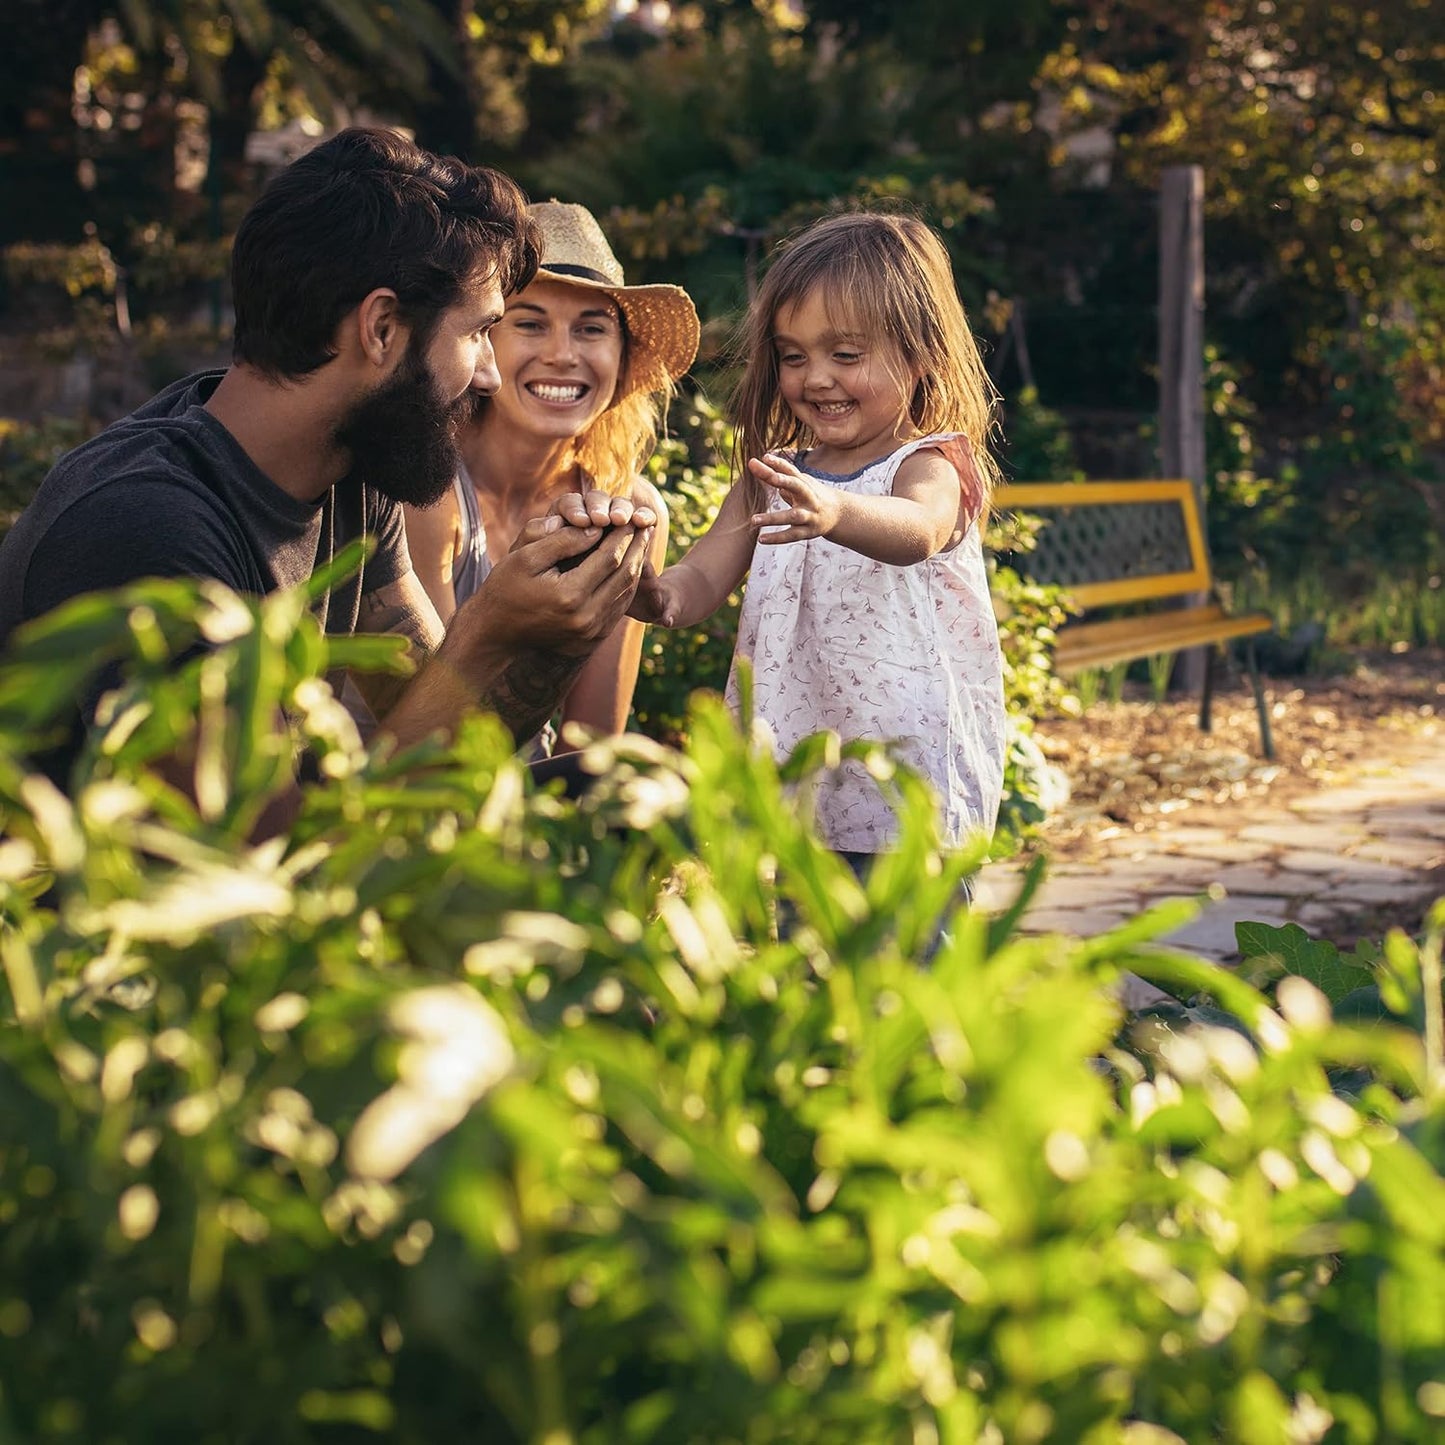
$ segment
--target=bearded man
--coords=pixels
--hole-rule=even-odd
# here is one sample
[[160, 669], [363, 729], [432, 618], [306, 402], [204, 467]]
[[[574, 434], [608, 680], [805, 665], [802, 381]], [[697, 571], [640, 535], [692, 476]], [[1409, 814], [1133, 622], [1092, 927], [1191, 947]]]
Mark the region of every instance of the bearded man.
[[[210, 577], [242, 593], [261, 594], [304, 581], [361, 534], [377, 543], [361, 572], [336, 585], [316, 606], [328, 633], [400, 632], [427, 656], [410, 680], [356, 679], [381, 726], [403, 745], [452, 728], [467, 708], [490, 708], [521, 739], [537, 732], [591, 653], [621, 619], [637, 586], [655, 516], [600, 495], [532, 524], [444, 632], [407, 554], [401, 503], [426, 506], [448, 490], [457, 467], [456, 434], [475, 402], [501, 385], [489, 337], [508, 295], [528, 284], [538, 265], [538, 243], [521, 190], [500, 172], [432, 155], [391, 131], [355, 127], [312, 150], [279, 175], [241, 221], [231, 262], [235, 327], [231, 367], [182, 379], [60, 460], [0, 548], [0, 644], [18, 626], [73, 596], [151, 576]], [[64, 787], [81, 740], [78, 731], [45, 768]], [[586, 552], [603, 535], [597, 550], [569, 571], [560, 565]]]

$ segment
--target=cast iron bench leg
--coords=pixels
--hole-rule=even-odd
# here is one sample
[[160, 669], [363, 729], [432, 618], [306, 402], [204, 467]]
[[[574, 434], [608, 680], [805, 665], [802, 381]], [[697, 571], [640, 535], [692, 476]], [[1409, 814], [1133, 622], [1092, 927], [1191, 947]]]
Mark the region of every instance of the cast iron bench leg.
[[1259, 724], [1262, 753], [1265, 760], [1273, 760], [1275, 755], [1267, 704], [1257, 664], [1255, 645], [1252, 638], [1247, 638], [1245, 642], [1246, 663], [1255, 700]]
[[1216, 647], [1208, 644], [1205, 648], [1204, 670], [1199, 717], [1199, 727], [1201, 732], [1208, 733], [1212, 731], [1212, 697]]

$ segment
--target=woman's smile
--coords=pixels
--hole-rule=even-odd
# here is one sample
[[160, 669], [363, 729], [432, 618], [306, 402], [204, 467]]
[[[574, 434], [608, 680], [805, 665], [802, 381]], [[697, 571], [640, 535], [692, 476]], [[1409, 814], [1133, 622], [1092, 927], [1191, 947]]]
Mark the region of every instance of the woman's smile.
[[581, 382], [556, 382], [539, 380], [526, 383], [525, 390], [531, 395], [546, 404], [568, 406], [578, 404], [593, 388]]

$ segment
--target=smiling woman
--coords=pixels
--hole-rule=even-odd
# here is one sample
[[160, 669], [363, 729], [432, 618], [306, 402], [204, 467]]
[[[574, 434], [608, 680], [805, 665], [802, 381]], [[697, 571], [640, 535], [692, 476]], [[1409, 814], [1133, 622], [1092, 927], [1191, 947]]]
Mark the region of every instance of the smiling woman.
[[[653, 564], [661, 569], [667, 545], [667, 509], [655, 488], [638, 474], [655, 444], [661, 406], [696, 354], [700, 324], [687, 292], [668, 285], [629, 286], [595, 218], [581, 206], [548, 201], [529, 208], [543, 235], [543, 262], [532, 284], [507, 300], [505, 314], [491, 334], [501, 384], [483, 400], [459, 440], [463, 465], [453, 487], [435, 508], [407, 508], [407, 532], [414, 568], [445, 622], [476, 588], [531, 518], [542, 516], [560, 495], [599, 490], [652, 508], [658, 518], [651, 549]], [[625, 619], [584, 668], [562, 707], [561, 718], [608, 734], [624, 730], [641, 654], [642, 624]], [[550, 732], [541, 740], [544, 752], [552, 749]]]

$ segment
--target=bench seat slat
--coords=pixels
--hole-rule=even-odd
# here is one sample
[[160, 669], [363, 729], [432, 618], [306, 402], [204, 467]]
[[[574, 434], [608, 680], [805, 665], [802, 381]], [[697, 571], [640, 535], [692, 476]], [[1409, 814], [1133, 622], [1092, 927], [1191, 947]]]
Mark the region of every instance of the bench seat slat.
[[1272, 618], [1260, 612], [1230, 617], [1219, 605], [1069, 625], [1059, 632], [1055, 656], [1056, 666], [1063, 672], [1102, 666], [1266, 632], [1272, 628]]

